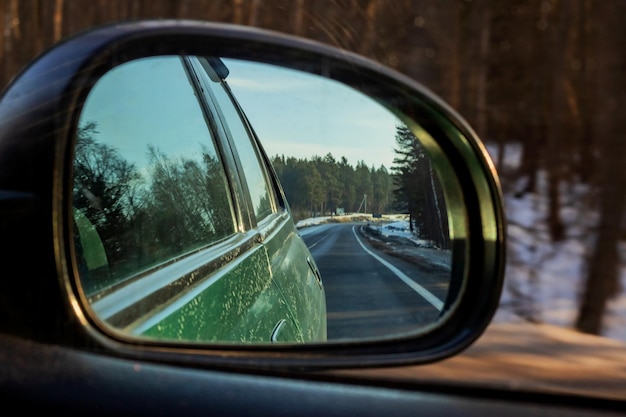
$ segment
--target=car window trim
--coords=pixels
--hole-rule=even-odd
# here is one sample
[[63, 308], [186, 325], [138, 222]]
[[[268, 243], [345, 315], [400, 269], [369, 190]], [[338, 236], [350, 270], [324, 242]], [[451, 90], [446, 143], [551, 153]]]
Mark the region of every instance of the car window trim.
[[[264, 181], [269, 192], [270, 202], [272, 213], [278, 212], [277, 197], [264, 160], [262, 157], [254, 134], [243, 111], [226, 82], [222, 79], [218, 82], [213, 81], [206, 66], [212, 69], [211, 64], [207, 61], [202, 61], [203, 57], [188, 57], [192, 68], [199, 73], [204, 75], [200, 79], [206, 84], [211, 82], [219, 84], [219, 89], [223, 87], [231, 103], [235, 109], [251, 143], [263, 176]], [[209, 102], [209, 107], [214, 113], [215, 118], [220, 121], [221, 125], [220, 131], [223, 135], [225, 142], [228, 143], [233, 155], [237, 172], [244, 190], [246, 204], [249, 209], [250, 217], [250, 223], [252, 228], [257, 227], [257, 223], [254, 207], [251, 200], [247, 182], [245, 180], [245, 173], [234, 140], [231, 136], [230, 130], [223, 114], [220, 108], [218, 101], [210, 87], [207, 85], [205, 93], [205, 99]]]
[[[277, 212], [284, 211], [290, 211], [287, 200], [277, 174], [270, 159], [264, 149], [260, 144], [260, 140], [257, 135], [246, 114], [240, 109], [240, 111], [249, 130], [252, 136], [253, 141], [258, 151], [259, 156], [266, 167], [267, 175], [269, 179], [269, 184], [273, 194]], [[235, 104], [240, 108], [238, 102]]]
[[268, 188], [272, 194], [271, 199], [271, 204], [274, 211], [278, 212], [287, 208], [286, 197], [285, 197], [273, 167], [264, 149], [260, 144], [260, 140], [257, 135], [245, 112], [242, 109], [240, 104], [234, 95], [229, 85], [224, 82], [223, 85], [232, 99], [234, 105], [239, 113], [243, 123], [248, 131], [252, 144], [256, 151], [257, 157], [263, 170]]
[[290, 221], [290, 216], [286, 211], [282, 211], [277, 213], [273, 213], [267, 216], [258, 223], [257, 228], [261, 241], [270, 240], [273, 234], [274, 234], [280, 229], [284, 226], [285, 222]]
[[246, 207], [247, 201], [245, 195], [247, 191], [237, 170], [237, 163], [233, 156], [229, 143], [223, 130], [222, 122], [219, 118], [214, 108], [214, 104], [207, 99], [207, 93], [197, 72], [189, 56], [181, 55], [181, 59], [185, 72], [189, 79], [207, 123], [210, 129], [215, 142], [216, 150], [220, 158], [220, 161], [225, 171], [230, 195], [230, 199], [235, 218], [236, 231], [243, 232], [250, 230], [251, 219], [244, 207]]

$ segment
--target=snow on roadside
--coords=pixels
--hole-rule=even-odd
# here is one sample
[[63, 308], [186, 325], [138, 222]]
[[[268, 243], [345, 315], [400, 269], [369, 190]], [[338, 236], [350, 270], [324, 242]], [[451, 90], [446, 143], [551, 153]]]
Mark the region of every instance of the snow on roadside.
[[424, 261], [448, 270], [451, 268], [451, 250], [439, 250], [433, 246], [432, 242], [418, 238], [409, 228], [408, 215], [404, 214], [387, 214], [379, 218], [373, 218], [367, 215], [357, 213], [343, 216], [319, 217], [301, 220], [296, 224], [299, 234], [303, 236], [329, 224], [360, 221], [371, 231], [370, 235], [377, 235], [383, 238], [387, 247], [399, 253], [419, 258]]
[[383, 236], [388, 237], [394, 236], [403, 238], [414, 243], [417, 247], [432, 247], [432, 243], [426, 240], [420, 239], [412, 232], [410, 230], [408, 219], [404, 219], [406, 220], [397, 221], [390, 223], [386, 223], [375, 226]]

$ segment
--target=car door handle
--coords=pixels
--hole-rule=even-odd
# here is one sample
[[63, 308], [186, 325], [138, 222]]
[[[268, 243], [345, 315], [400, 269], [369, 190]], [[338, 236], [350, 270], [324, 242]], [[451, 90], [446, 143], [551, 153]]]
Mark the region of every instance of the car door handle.
[[320, 272], [316, 265], [312, 262], [310, 257], [307, 257], [307, 262], [309, 266], [316, 278], [319, 286], [322, 288], [322, 281]]
[[287, 322], [284, 318], [278, 321], [278, 322], [274, 327], [271, 334], [271, 342], [273, 343], [277, 343], [279, 339], [279, 335], [281, 331], [285, 326]]

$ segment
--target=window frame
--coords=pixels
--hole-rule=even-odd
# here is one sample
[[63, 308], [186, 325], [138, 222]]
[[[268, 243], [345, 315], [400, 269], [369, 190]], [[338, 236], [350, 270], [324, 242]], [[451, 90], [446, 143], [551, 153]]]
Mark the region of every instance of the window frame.
[[[250, 229], [257, 229], [264, 237], [270, 234], [278, 225], [276, 224], [286, 211], [284, 195], [276, 188], [277, 180], [270, 172], [271, 166], [258, 143], [258, 139], [250, 124], [248, 119], [225, 79], [219, 77], [206, 57], [188, 56], [187, 58], [190, 68], [200, 81], [200, 87], [204, 92], [206, 103], [214, 118], [221, 122], [220, 131], [223, 139], [231, 153], [234, 164], [234, 169], [241, 185], [248, 214], [249, 225]], [[228, 123], [221, 109], [221, 101], [214, 95], [213, 88], [222, 88], [234, 109], [251, 145], [255, 157], [258, 163], [270, 202], [271, 212], [259, 221], [257, 221], [244, 168], [242, 163]]]
[[[244, 261], [255, 249], [260, 249], [263, 238], [256, 228], [255, 219], [249, 216], [249, 197], [238, 168], [240, 164], [231, 151], [232, 145], [225, 134], [220, 119], [204, 93], [206, 91], [199, 79], [187, 56], [180, 54], [172, 56], [180, 59], [181, 68], [187, 77], [205, 121], [207, 131], [211, 136], [222, 167], [225, 173], [234, 227], [232, 234], [223, 238], [155, 265], [139, 270], [122, 280], [87, 296], [83, 289], [82, 278], [78, 268], [75, 268], [75, 278], [88, 313], [105, 333], [125, 339], [140, 337], [134, 330], [140, 327], [156, 313], [173, 304], [183, 295], [197, 286], [206, 283], [209, 287], [212, 282], [226, 278], [228, 270], [223, 267], [233, 267]], [[275, 192], [267, 180], [267, 168], [260, 162], [266, 183], [271, 194]], [[74, 265], [78, 264], [79, 259], [77, 249], [73, 247]], [[270, 199], [274, 211], [262, 221], [274, 217], [275, 197]], [[257, 144], [253, 141], [256, 158], [260, 158]], [[178, 341], [166, 339], [159, 342], [170, 344]], [[73, 225], [72, 235], [78, 232], [77, 226]], [[249, 133], [249, 128], [246, 122], [245, 127]], [[240, 118], [240, 109], [236, 106]]]

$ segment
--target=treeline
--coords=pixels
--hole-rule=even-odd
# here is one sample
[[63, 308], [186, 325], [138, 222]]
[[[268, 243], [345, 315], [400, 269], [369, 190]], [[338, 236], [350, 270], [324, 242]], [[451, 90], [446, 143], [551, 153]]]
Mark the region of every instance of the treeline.
[[310, 158], [302, 158], [288, 157], [277, 155], [270, 159], [280, 180], [292, 210], [299, 217], [307, 216], [330, 215], [341, 213], [388, 213], [393, 210], [393, 181], [391, 173], [384, 165], [377, 167], [368, 167], [363, 161], [359, 161], [355, 166], [350, 165], [345, 157], [336, 158], [330, 152], [324, 156], [314, 156]]

